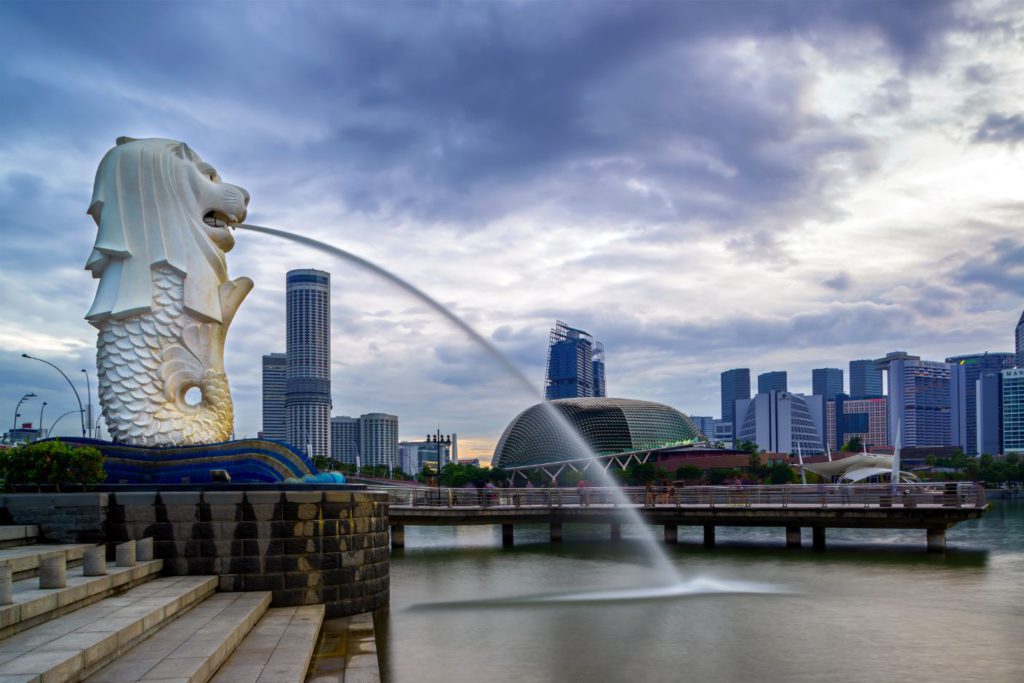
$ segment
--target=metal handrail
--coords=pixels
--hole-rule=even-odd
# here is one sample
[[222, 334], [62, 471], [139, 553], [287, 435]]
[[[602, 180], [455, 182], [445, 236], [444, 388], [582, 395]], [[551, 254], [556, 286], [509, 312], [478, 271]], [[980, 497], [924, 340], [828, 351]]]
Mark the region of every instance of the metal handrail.
[[974, 482], [930, 482], [926, 483], [878, 484], [838, 484], [726, 486], [665, 486], [608, 488], [604, 487], [526, 488], [484, 488], [386, 487], [392, 504], [398, 506], [449, 508], [612, 507], [623, 503], [638, 507], [657, 508], [717, 507], [730, 508], [878, 508], [903, 507], [984, 508], [987, 503], [984, 487]]

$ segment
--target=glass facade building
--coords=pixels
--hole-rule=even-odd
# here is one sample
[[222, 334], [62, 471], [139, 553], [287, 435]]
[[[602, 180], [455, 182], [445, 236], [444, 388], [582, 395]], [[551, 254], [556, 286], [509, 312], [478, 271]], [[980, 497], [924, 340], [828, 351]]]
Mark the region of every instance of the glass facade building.
[[1024, 367], [1024, 314], [1023, 312], [1015, 328], [1015, 367], [1021, 368]]
[[359, 419], [347, 416], [336, 416], [331, 418], [331, 458], [340, 463], [352, 465], [357, 465], [357, 457], [360, 453], [360, 432]]
[[788, 379], [786, 371], [772, 371], [758, 375], [758, 393], [779, 392], [788, 392]]
[[883, 396], [883, 384], [882, 369], [874, 359], [850, 360], [849, 367], [849, 380], [850, 388], [849, 395], [851, 399], [875, 398]]
[[951, 446], [951, 395], [951, 365], [941, 362], [896, 359], [888, 361], [889, 383], [889, 441], [892, 446], [896, 437], [897, 427], [902, 424], [900, 444], [905, 447], [934, 446]]
[[737, 368], [722, 372], [720, 377], [721, 385], [721, 412], [722, 420], [732, 425], [731, 434], [735, 432], [735, 401], [740, 400], [749, 400], [751, 395], [750, 372], [749, 368]]
[[360, 437], [359, 441], [362, 462], [362, 466], [386, 466], [390, 468], [398, 467], [398, 416], [381, 413], [369, 413], [360, 416], [359, 421]]
[[1003, 424], [1002, 447], [1003, 453], [1024, 453], [1024, 368], [1015, 368], [1001, 371], [1002, 383], [1002, 418]]
[[982, 372], [976, 383], [975, 391], [976, 397], [976, 429], [978, 454], [989, 454], [994, 455], [1002, 452], [1002, 446], [1001, 441], [1003, 429], [1002, 410], [1002, 378], [1001, 371], [987, 370]]
[[[853, 437], [859, 437], [864, 445], [869, 449], [878, 446], [884, 446], [888, 444], [887, 419], [887, 399], [883, 397], [864, 399], [852, 399], [841, 393], [835, 400], [826, 403], [826, 431], [829, 448], [834, 451], [840, 448]], [[840, 418], [837, 422], [837, 414]]]
[[746, 401], [741, 400], [736, 403], [739, 428], [736, 441], [751, 441], [761, 449], [773, 453], [801, 453], [805, 455], [816, 455], [824, 452], [823, 439], [825, 411], [822, 397], [772, 391], [760, 393]]
[[262, 356], [262, 429], [260, 438], [282, 441], [287, 441], [286, 414], [285, 400], [286, 396], [286, 382], [287, 368], [286, 353], [272, 353]]
[[986, 353], [948, 357], [946, 361], [951, 367], [951, 445], [960, 447], [969, 455], [980, 454], [977, 435], [977, 381], [985, 371], [999, 372], [1004, 369], [1013, 368], [1015, 363], [1015, 353]]
[[589, 457], [589, 453], [582, 449], [573, 434], [566, 429], [566, 420], [596, 455], [606, 455], [702, 441], [704, 436], [689, 418], [669, 406], [649, 401], [596, 397], [556, 400], [535, 405], [520, 413], [505, 429], [496, 447], [492, 463], [496, 468], [561, 462]]
[[330, 440], [330, 425], [331, 395], [330, 384], [330, 274], [319, 270], [301, 269], [288, 272], [286, 278], [286, 413], [288, 442], [312, 456], [330, 457], [331, 453]]
[[599, 342], [595, 342], [590, 334], [582, 330], [570, 327], [559, 320], [550, 332], [545, 381], [545, 396], [547, 400], [568, 398], [604, 396], [606, 390], [604, 346]]
[[823, 397], [826, 402], [834, 400], [839, 394], [844, 393], [844, 374], [842, 369], [836, 368], [820, 368], [812, 370], [812, 394]]

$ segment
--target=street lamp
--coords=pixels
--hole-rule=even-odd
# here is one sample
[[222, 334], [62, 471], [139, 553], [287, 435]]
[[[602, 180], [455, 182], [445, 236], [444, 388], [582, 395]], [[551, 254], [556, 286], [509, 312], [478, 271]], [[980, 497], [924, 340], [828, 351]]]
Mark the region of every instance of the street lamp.
[[31, 356], [23, 352], [22, 357], [42, 362], [56, 369], [64, 378], [72, 389], [76, 397], [81, 415], [81, 425], [82, 437], [86, 438], [86, 428], [84, 411], [81, 400], [76, 388], [66, 374], [58, 367], [52, 363], [43, 359]]
[[89, 438], [93, 438], [93, 434], [92, 419], [93, 413], [91, 399], [91, 386], [87, 369], [84, 368], [80, 370], [85, 374], [87, 387], [87, 396], [88, 400], [87, 409], [86, 421], [89, 426]]
[[53, 433], [55, 430], [57, 425], [63, 417], [75, 413], [79, 413], [83, 411], [77, 410], [71, 410], [61, 415], [55, 420], [51, 426], [50, 432]]
[[12, 429], [17, 429], [17, 420], [20, 414], [19, 412], [21, 404], [25, 401], [38, 396], [34, 393], [30, 392], [22, 396], [18, 402], [15, 411], [12, 425]]
[[41, 406], [40, 411], [40, 415], [38, 428], [39, 432], [39, 439], [45, 438], [45, 434], [43, 432], [43, 412], [47, 404], [48, 403], [44, 401]]

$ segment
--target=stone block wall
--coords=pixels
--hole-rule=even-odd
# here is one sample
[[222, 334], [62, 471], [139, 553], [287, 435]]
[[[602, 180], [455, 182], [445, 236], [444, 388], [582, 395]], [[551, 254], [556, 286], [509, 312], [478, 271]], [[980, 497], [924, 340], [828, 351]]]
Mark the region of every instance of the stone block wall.
[[40, 537], [48, 541], [63, 543], [103, 543], [109, 499], [106, 493], [91, 492], [87, 493], [6, 494], [0, 498], [0, 524], [38, 524]]
[[[44, 537], [67, 542], [88, 540], [113, 544], [149, 536], [154, 537], [154, 556], [164, 560], [164, 573], [219, 575], [221, 591], [270, 590], [275, 607], [324, 603], [329, 617], [343, 616], [385, 608], [389, 600], [389, 548], [387, 495], [379, 492], [332, 490], [294, 491], [229, 490], [219, 491], [126, 492], [81, 494], [12, 494], [4, 500], [11, 522], [39, 524]], [[47, 502], [28, 498], [60, 498], [70, 496], [92, 496], [75, 509], [65, 503], [46, 510]]]

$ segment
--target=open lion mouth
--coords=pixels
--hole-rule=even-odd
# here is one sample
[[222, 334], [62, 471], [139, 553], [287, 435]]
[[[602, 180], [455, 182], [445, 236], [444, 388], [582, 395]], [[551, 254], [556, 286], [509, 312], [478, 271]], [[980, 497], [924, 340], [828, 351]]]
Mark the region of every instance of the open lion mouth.
[[230, 216], [215, 210], [211, 210], [204, 215], [203, 220], [205, 224], [212, 227], [219, 228], [234, 227], [240, 221], [234, 216]]

